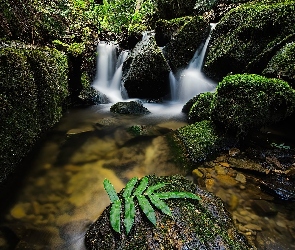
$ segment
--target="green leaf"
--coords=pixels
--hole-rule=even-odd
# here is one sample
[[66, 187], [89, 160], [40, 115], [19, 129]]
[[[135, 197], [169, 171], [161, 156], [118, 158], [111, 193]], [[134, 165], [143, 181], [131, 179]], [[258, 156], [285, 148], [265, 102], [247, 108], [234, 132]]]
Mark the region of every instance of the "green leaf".
[[153, 225], [156, 226], [156, 218], [155, 213], [153, 208], [150, 204], [148, 200], [142, 195], [138, 195], [137, 198], [140, 206], [142, 210]]
[[135, 177], [131, 179], [130, 179], [128, 183], [127, 183], [123, 193], [123, 197], [126, 198], [126, 197], [130, 197], [135, 184], [137, 183], [138, 179], [139, 178]]
[[165, 204], [162, 200], [161, 201], [155, 193], [154, 195], [150, 195], [148, 196], [150, 200], [156, 207], [162, 211], [162, 213], [163, 213], [171, 217], [172, 217], [172, 214], [170, 209], [166, 203]]
[[165, 186], [167, 184], [163, 183], [158, 183], [160, 184], [157, 184], [153, 186], [148, 187], [147, 191], [145, 193], [146, 195], [150, 195], [151, 194], [155, 191]]
[[110, 222], [112, 227], [116, 232], [120, 233], [120, 221], [121, 205], [121, 201], [119, 200], [114, 201], [114, 202], [111, 207], [110, 216]]
[[198, 196], [192, 193], [188, 192], [167, 192], [165, 193], [157, 193], [157, 197], [160, 199], [164, 199], [179, 198], [186, 198], [200, 200], [202, 199]]
[[136, 196], [142, 195], [143, 192], [146, 188], [148, 183], [148, 179], [149, 178], [145, 177], [143, 178], [142, 178], [140, 183], [135, 192], [134, 193], [135, 197]]
[[134, 221], [135, 215], [135, 205], [133, 199], [133, 197], [126, 197], [125, 200], [125, 215], [124, 222], [126, 229], [128, 235], [132, 227]]
[[114, 187], [108, 179], [105, 179], [103, 183], [104, 184], [104, 188], [109, 196], [110, 199], [112, 203], [118, 200], [119, 200], [119, 198], [116, 191], [115, 191]]

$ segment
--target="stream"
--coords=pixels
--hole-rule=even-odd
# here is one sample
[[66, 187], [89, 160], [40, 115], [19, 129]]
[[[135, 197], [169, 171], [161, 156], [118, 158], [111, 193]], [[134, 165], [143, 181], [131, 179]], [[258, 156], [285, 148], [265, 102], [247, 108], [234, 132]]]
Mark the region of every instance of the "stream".
[[[144, 116], [121, 115], [110, 113], [110, 103], [81, 108], [70, 109], [34, 150], [32, 155], [25, 163], [27, 171], [15, 192], [11, 194], [11, 200], [2, 208], [0, 226], [0, 249], [28, 249], [85, 250], [84, 235], [90, 224], [95, 221], [110, 202], [108, 196], [103, 187], [103, 179], [108, 178], [118, 193], [133, 176], [141, 177], [151, 174], [166, 176], [183, 173], [181, 166], [177, 166], [165, 138], [166, 134], [187, 124], [185, 116], [181, 112], [183, 104], [192, 97], [201, 92], [214, 91], [215, 83], [201, 75], [201, 67], [209, 37], [204, 45], [195, 55], [187, 69], [180, 73], [180, 80], [170, 73], [171, 99], [161, 104], [143, 103], [152, 113]], [[295, 219], [294, 202], [280, 201], [265, 193], [254, 183], [253, 176], [230, 167], [229, 156], [234, 152], [226, 152], [212, 161], [204, 163], [186, 177], [221, 198], [230, 212], [237, 227], [257, 249], [267, 249], [290, 250], [295, 248]], [[126, 101], [121, 96], [123, 86], [121, 85], [122, 65], [129, 53], [125, 51], [116, 59], [114, 45], [103, 43], [98, 45], [98, 74], [93, 86], [102, 92], [107, 93], [111, 102]], [[129, 127], [139, 124], [145, 133], [139, 136], [130, 134]], [[196, 89], [192, 85], [196, 78], [201, 79], [201, 87]], [[264, 133], [270, 138], [276, 133], [268, 131]]]

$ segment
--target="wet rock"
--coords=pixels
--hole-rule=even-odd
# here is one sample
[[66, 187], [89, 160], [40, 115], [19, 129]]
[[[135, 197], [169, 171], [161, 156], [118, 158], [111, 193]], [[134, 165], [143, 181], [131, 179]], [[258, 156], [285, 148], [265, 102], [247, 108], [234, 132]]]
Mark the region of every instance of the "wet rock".
[[128, 56], [124, 62], [122, 70], [122, 82], [128, 94], [128, 98], [133, 98], [156, 99], [161, 98], [165, 96], [169, 93], [170, 88], [169, 83], [169, 76], [170, 68], [160, 49], [155, 42], [155, 38], [151, 36], [147, 36], [147, 37], [137, 44], [133, 50], [128, 54]]
[[274, 204], [264, 200], [253, 200], [251, 203], [251, 207], [255, 213], [259, 215], [260, 216], [274, 216], [279, 212]]
[[244, 184], [246, 183], [246, 179], [245, 175], [244, 175], [240, 173], [238, 173], [235, 178], [238, 182], [240, 182]]
[[123, 114], [144, 115], [150, 113], [150, 111], [142, 105], [143, 104], [135, 101], [131, 101], [129, 102], [119, 102], [111, 106], [110, 111], [114, 113]]
[[169, 64], [172, 70], [175, 72], [182, 67], [186, 67], [189, 63], [198, 47], [205, 41], [209, 34], [210, 28], [208, 21], [201, 17], [195, 16], [188, 22], [184, 25], [176, 35], [172, 37], [171, 41], [163, 48], [163, 53]]
[[287, 239], [282, 240], [278, 235], [274, 235], [271, 231], [265, 231], [261, 232], [258, 232], [257, 235], [255, 245], [256, 245], [258, 249], [271, 250], [277, 249], [282, 250], [289, 250], [294, 249], [295, 245], [290, 241], [290, 239], [285, 240]]
[[110, 101], [107, 96], [97, 90], [93, 87], [91, 86], [87, 86], [89, 87], [84, 87], [79, 96], [79, 97], [83, 102], [84, 105], [92, 105], [105, 104], [110, 103]]
[[[221, 201], [213, 195], [201, 189], [183, 177], [178, 176], [166, 177], [161, 177], [149, 176], [149, 184], [152, 185], [161, 182], [168, 183], [166, 188], [162, 188], [164, 192], [169, 191], [186, 191], [198, 194], [201, 198], [201, 202], [195, 202], [188, 199], [175, 199], [167, 200], [167, 203], [173, 214], [173, 219], [166, 215], [162, 214], [159, 210], [155, 209], [157, 223], [155, 228], [140, 211], [138, 204], [136, 202], [136, 211], [135, 222], [129, 234], [125, 234], [125, 229], [121, 228], [121, 233], [117, 234], [110, 226], [109, 218], [110, 206], [108, 206], [98, 220], [91, 225], [85, 236], [86, 249], [143, 249], [147, 248], [152, 249], [209, 249], [213, 249], [218, 246], [221, 249], [252, 249], [243, 236], [239, 235]], [[122, 198], [122, 192], [118, 195]]]

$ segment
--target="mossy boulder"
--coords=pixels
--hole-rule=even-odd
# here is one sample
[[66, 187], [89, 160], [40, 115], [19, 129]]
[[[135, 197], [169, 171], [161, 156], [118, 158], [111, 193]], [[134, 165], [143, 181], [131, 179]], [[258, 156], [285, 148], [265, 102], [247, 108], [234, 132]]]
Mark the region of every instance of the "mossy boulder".
[[172, 149], [175, 155], [175, 159], [182, 164], [184, 171], [188, 172], [192, 169], [193, 165], [197, 165], [206, 160], [210, 160], [211, 158], [215, 156], [219, 153], [232, 147], [236, 144], [236, 140], [224, 134], [223, 130], [219, 130], [217, 126], [211, 121], [207, 120], [203, 120], [203, 121], [188, 125], [178, 129], [168, 138], [170, 140]]
[[[148, 185], [151, 186], [160, 183], [167, 183], [158, 192], [170, 192], [168, 191], [190, 192], [198, 195], [201, 199], [200, 201], [188, 199], [171, 199], [165, 200], [171, 211], [174, 218], [164, 214], [159, 210], [155, 208], [156, 220], [156, 227], [147, 219], [135, 199], [135, 221], [128, 235], [122, 225], [121, 233], [116, 233], [112, 228], [110, 224], [110, 212], [111, 206], [107, 207], [99, 218], [90, 227], [85, 236], [85, 242], [87, 250], [110, 249], [114, 250], [119, 249], [131, 250], [138, 249], [183, 249], [225, 249], [248, 250], [252, 248], [234, 226], [233, 222], [222, 201], [209, 192], [205, 191], [181, 176], [160, 177], [152, 176], [147, 176], [149, 181]], [[122, 200], [123, 190], [118, 195]], [[122, 215], [121, 225], [125, 224]]]
[[170, 89], [169, 82], [169, 75], [170, 69], [168, 64], [163, 55], [161, 50], [157, 45], [153, 36], [147, 36], [143, 41], [139, 42], [135, 47], [128, 55], [126, 59], [123, 64], [122, 75], [122, 81], [125, 88], [128, 94], [129, 98], [136, 98], [157, 99], [163, 97], [168, 94]]
[[36, 141], [42, 133], [51, 127], [61, 118], [68, 93], [67, 86], [68, 82], [67, 80], [68, 72], [66, 56], [55, 49], [30, 47], [19, 44], [3, 45], [0, 50], [0, 101], [1, 105], [0, 114], [1, 119], [0, 140], [1, 141], [0, 148], [1, 155], [0, 162], [0, 182], [4, 181], [15, 169], [22, 160], [32, 148]]
[[192, 106], [189, 112], [188, 117], [188, 121], [190, 124], [204, 120], [209, 120], [211, 117], [211, 107], [214, 96], [214, 94], [210, 92], [206, 92], [208, 93], [203, 93], [199, 94], [197, 99]]
[[128, 102], [118, 102], [111, 106], [110, 111], [114, 113], [123, 114], [127, 114], [140, 115], [149, 114], [150, 112], [149, 110], [142, 105], [142, 103], [135, 101], [132, 101]]
[[79, 97], [84, 105], [92, 105], [105, 104], [110, 103], [110, 101], [107, 96], [95, 89], [94, 87], [90, 86], [84, 86], [82, 90], [79, 96]]
[[268, 77], [280, 78], [286, 81], [294, 88], [295, 88], [295, 66], [294, 68], [295, 62], [295, 42], [291, 42], [286, 45], [279, 51], [277, 53], [269, 62], [266, 67], [263, 71], [262, 74]]
[[220, 124], [221, 124], [229, 130], [234, 130], [239, 132], [246, 132], [253, 128], [259, 128], [262, 126], [275, 123], [284, 119], [289, 116], [294, 112], [295, 104], [295, 91], [285, 81], [277, 79], [265, 77], [253, 74], [238, 74], [225, 77], [218, 85], [212, 104], [212, 120]]
[[295, 19], [294, 12], [295, 2], [289, 0], [281, 2], [261, 2], [244, 4], [233, 9], [226, 14], [217, 25], [213, 32], [209, 46], [208, 53], [204, 66], [204, 70], [206, 74], [218, 80], [220, 80], [229, 73], [253, 73], [260, 74], [274, 55], [289, 42], [294, 40], [295, 27], [294, 25]]
[[190, 21], [185, 23], [178, 33], [174, 35], [169, 43], [164, 47], [163, 51], [164, 55], [168, 62], [172, 70], [175, 72], [180, 68], [186, 67], [190, 61], [193, 57], [197, 49], [205, 40], [208, 36], [210, 31], [210, 26], [207, 20], [199, 16], [195, 16]]
[[155, 33], [155, 38], [158, 46], [162, 47], [166, 45], [170, 41], [172, 37], [179, 33], [180, 29], [188, 22], [192, 20], [192, 16], [185, 16], [187, 17], [182, 17], [169, 20], [161, 19], [156, 22]]

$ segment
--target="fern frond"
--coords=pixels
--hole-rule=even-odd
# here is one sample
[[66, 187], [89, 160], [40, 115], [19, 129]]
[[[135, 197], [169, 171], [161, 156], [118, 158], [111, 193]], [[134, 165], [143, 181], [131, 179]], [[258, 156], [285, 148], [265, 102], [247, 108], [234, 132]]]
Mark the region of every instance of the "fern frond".
[[165, 186], [167, 184], [165, 183], [161, 183], [148, 187], [146, 192], [145, 193], [146, 195], [150, 195], [151, 194], [155, 191]]
[[163, 193], [158, 193], [156, 194], [159, 199], [164, 199], [181, 198], [185, 198], [192, 199], [201, 200], [201, 198], [195, 194], [188, 192], [167, 192]]
[[125, 224], [127, 234], [129, 234], [130, 231], [132, 227], [134, 221], [135, 215], [135, 206], [134, 202], [133, 197], [126, 197], [125, 200], [125, 211], [124, 226]]
[[167, 204], [158, 198], [156, 194], [152, 195], [150, 195], [148, 196], [150, 200], [153, 204], [156, 207], [160, 210], [165, 214], [171, 217], [172, 217], [172, 214], [170, 209]]
[[114, 187], [108, 179], [105, 179], [103, 183], [104, 187], [104, 188], [106, 191], [112, 203], [118, 200], [119, 200], [119, 198], [116, 191], [115, 191]]
[[138, 179], [139, 178], [135, 177], [133, 178], [127, 183], [123, 193], [123, 197], [125, 198], [130, 197], [134, 187], [138, 180]]
[[143, 212], [144, 212], [146, 216], [155, 227], [156, 224], [156, 218], [155, 213], [153, 208], [150, 204], [148, 200], [142, 195], [138, 195], [137, 198], [139, 204]]
[[143, 178], [142, 178], [140, 183], [136, 190], [135, 189], [134, 195], [137, 196], [142, 195], [142, 194], [146, 188], [148, 183], [148, 179], [149, 178], [145, 177]]
[[121, 201], [118, 199], [112, 204], [110, 214], [110, 222], [112, 227], [116, 232], [120, 233], [120, 223], [121, 205]]

